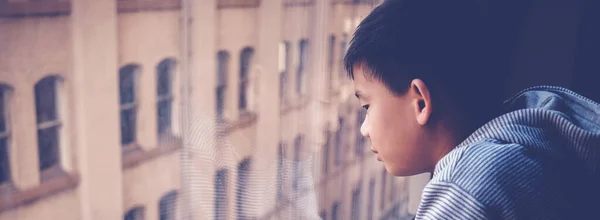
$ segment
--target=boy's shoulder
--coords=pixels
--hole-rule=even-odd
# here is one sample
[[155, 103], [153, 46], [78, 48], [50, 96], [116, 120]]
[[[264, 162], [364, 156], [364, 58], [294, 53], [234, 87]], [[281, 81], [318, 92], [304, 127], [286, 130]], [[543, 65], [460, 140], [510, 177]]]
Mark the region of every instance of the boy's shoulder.
[[[519, 144], [509, 143], [503, 143], [499, 141], [491, 139], [487, 139], [476, 143], [453, 150], [440, 161], [436, 170], [433, 181], [449, 182], [455, 184], [476, 198], [484, 200], [490, 199], [496, 197], [511, 197], [513, 193], [532, 193], [530, 187], [534, 185], [538, 185], [542, 179], [543, 162], [528, 148]], [[489, 195], [494, 193], [498, 195]]]
[[549, 170], [555, 162], [552, 156], [548, 157], [548, 152], [539, 151], [522, 145], [511, 143], [505, 143], [491, 139], [486, 139], [472, 144], [456, 148], [444, 157], [437, 165], [433, 178], [427, 185], [422, 196], [421, 211], [422, 215], [431, 214], [438, 209], [453, 213], [465, 214], [473, 219], [480, 219], [484, 217], [495, 219], [529, 219], [533, 218], [548, 219], [555, 219], [560, 213], [565, 200], [555, 192], [561, 188], [553, 182], [559, 182], [562, 174], [555, 170]]

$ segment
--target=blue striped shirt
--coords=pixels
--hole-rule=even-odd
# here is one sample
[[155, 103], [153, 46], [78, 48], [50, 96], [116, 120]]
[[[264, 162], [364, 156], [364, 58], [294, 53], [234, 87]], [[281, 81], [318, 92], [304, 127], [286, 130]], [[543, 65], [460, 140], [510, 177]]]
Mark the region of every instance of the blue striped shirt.
[[599, 191], [600, 133], [600, 105], [563, 87], [539, 86], [522, 91], [506, 102], [507, 113], [491, 121], [476, 131], [452, 151], [440, 160], [435, 168], [432, 180], [425, 187], [415, 219], [600, 219]]

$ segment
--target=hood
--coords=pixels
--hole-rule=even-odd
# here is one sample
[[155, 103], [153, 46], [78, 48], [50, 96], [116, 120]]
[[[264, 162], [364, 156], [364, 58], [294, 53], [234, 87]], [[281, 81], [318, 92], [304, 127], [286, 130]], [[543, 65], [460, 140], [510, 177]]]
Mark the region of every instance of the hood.
[[458, 146], [459, 148], [487, 139], [491, 139], [507, 143], [517, 143], [535, 152], [562, 162], [569, 161], [576, 163], [577, 169], [581, 169], [588, 174], [596, 177], [600, 175], [599, 169], [600, 157], [600, 105], [593, 101], [565, 88], [549, 86], [536, 86], [520, 92], [505, 102], [506, 113], [492, 120], [477, 130]]

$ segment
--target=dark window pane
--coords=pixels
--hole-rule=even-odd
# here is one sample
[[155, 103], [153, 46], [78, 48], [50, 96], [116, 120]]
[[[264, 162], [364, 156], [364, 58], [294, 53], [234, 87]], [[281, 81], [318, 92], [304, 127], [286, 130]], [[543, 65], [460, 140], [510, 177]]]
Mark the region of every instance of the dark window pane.
[[300, 155], [302, 147], [303, 137], [299, 136], [295, 138], [294, 143], [294, 162], [292, 180], [292, 188], [295, 190], [299, 189], [298, 188], [298, 179], [300, 174], [299, 171], [300, 166], [298, 162], [300, 159]]
[[[328, 69], [330, 73], [328, 74], [330, 78], [331, 77], [331, 73], [334, 63], [335, 48], [336, 38], [334, 35], [331, 35], [329, 39], [329, 43], [328, 60]], [[330, 81], [331, 83], [331, 80]]]
[[129, 144], [135, 141], [136, 139], [136, 110], [134, 109], [129, 109], [125, 110], [122, 110], [121, 113], [120, 117], [121, 127], [121, 143], [124, 145]]
[[175, 220], [176, 208], [177, 197], [177, 193], [175, 192], [171, 192], [166, 195], [162, 197], [159, 203], [159, 220]]
[[124, 219], [125, 220], [144, 220], [144, 209], [140, 207], [132, 209], [125, 214]]
[[218, 77], [217, 78], [218, 85], [226, 85], [227, 81], [227, 77], [229, 60], [229, 55], [228, 53], [224, 51], [220, 51], [217, 56], [218, 57], [217, 70]]
[[304, 81], [304, 74], [305, 66], [307, 65], [308, 47], [308, 41], [305, 39], [300, 41], [299, 48], [299, 64], [296, 79], [296, 92], [301, 94]]
[[166, 95], [171, 94], [171, 65], [169, 61], [163, 61], [158, 65], [157, 70], [157, 95]]
[[217, 170], [215, 181], [215, 220], [227, 219], [227, 171], [226, 169], [222, 169], [218, 171]]
[[251, 67], [250, 67], [253, 54], [253, 49], [251, 48], [246, 48], [242, 51], [241, 55], [240, 66], [240, 79], [239, 104], [239, 109], [246, 109], [247, 107], [247, 95], [249, 71]]
[[286, 72], [288, 71], [290, 63], [290, 51], [291, 47], [290, 46], [290, 42], [286, 41], [284, 42], [285, 46], [285, 55], [284, 60], [285, 58], [285, 66], [286, 68], [285, 67]]
[[53, 121], [57, 119], [56, 94], [56, 79], [52, 77], [48, 77], [39, 81], [35, 86], [35, 93], [36, 113], [37, 123], [40, 123], [49, 121]]
[[246, 94], [247, 86], [247, 81], [243, 81], [240, 85], [239, 104], [239, 109], [246, 109], [247, 107], [247, 92]]
[[7, 124], [8, 126], [7, 119], [7, 109], [8, 105], [6, 105], [7, 97], [6, 99], [7, 92], [5, 88], [0, 87], [0, 133], [3, 133], [7, 131]]
[[368, 220], [372, 220], [373, 219], [374, 211], [374, 203], [375, 185], [375, 180], [373, 179], [371, 179], [369, 183], [369, 191], [368, 210]]
[[120, 104], [122, 104], [133, 103], [135, 99], [135, 79], [134, 74], [137, 67], [136, 67], [132, 65], [129, 65], [122, 68], [121, 67], [120, 74], [119, 86]]
[[344, 137], [343, 133], [344, 129], [344, 120], [343, 118], [339, 118], [339, 127], [335, 135], [335, 156], [334, 154], [335, 160], [335, 165], [337, 166], [341, 164], [341, 147], [343, 143], [342, 142], [342, 137]]
[[326, 216], [327, 218], [326, 211], [321, 211], [319, 215], [321, 219], [322, 220], [326, 220], [327, 219]]
[[284, 102], [286, 94], [286, 92], [287, 74], [285, 70], [284, 72], [280, 73], [280, 101], [283, 102]]
[[359, 220], [360, 218], [360, 208], [361, 192], [360, 188], [353, 191], [352, 200], [352, 212], [351, 219], [354, 220]]
[[223, 120], [223, 116], [225, 103], [225, 97], [226, 87], [224, 86], [218, 86], [216, 92], [216, 114], [217, 118], [219, 121]]
[[161, 100], [163, 101], [159, 101], [157, 108], [158, 108], [158, 116], [157, 114], [158, 120], [158, 133], [161, 134], [165, 133], [170, 131], [172, 118], [171, 113], [172, 107], [171, 102], [172, 104], [171, 100]]
[[241, 62], [240, 65], [240, 78], [243, 79], [247, 78], [249, 73], [250, 67], [252, 60], [253, 52], [254, 52], [252, 48], [246, 48], [242, 51], [240, 59]]
[[335, 202], [332, 207], [332, 211], [331, 211], [332, 213], [331, 220], [337, 220], [338, 218], [339, 213], [337, 212], [339, 212], [340, 204], [339, 202]]
[[326, 133], [326, 140], [323, 156], [324, 154], [323, 162], [323, 172], [326, 174], [328, 172], [329, 160], [329, 156], [331, 141], [331, 135], [327, 130]]
[[285, 146], [283, 143], [281, 143], [279, 144], [278, 155], [278, 162], [277, 181], [277, 198], [281, 199], [283, 196], [283, 181], [284, 177], [283, 162], [283, 150]]
[[59, 138], [58, 134], [60, 127], [49, 127], [51, 128], [39, 129], [38, 132], [38, 142], [39, 162], [40, 170], [43, 170], [49, 168], [58, 163], [59, 155]]
[[235, 219], [242, 220], [250, 219], [245, 208], [245, 203], [247, 192], [246, 193], [247, 177], [249, 176], [250, 166], [251, 162], [250, 159], [245, 159], [238, 165], [238, 169], [237, 192], [237, 204], [236, 202], [237, 218]]
[[0, 140], [0, 183], [3, 183], [10, 180], [10, 167], [8, 151], [8, 140], [7, 138], [3, 138], [1, 139]]

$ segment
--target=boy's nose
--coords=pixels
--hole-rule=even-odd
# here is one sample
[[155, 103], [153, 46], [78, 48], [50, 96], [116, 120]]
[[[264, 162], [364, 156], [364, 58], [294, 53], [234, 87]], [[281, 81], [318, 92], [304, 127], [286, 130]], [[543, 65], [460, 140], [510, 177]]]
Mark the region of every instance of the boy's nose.
[[361, 135], [362, 135], [367, 138], [370, 138], [369, 133], [368, 117], [369, 116], [365, 117], [365, 119], [362, 123], [361, 127], [360, 128]]

